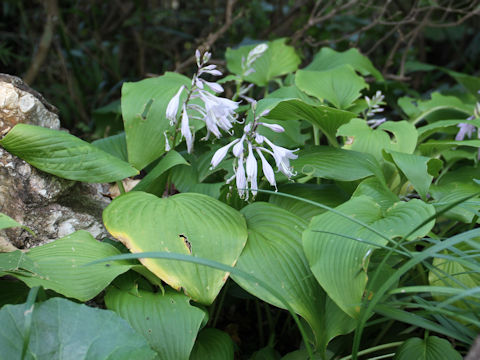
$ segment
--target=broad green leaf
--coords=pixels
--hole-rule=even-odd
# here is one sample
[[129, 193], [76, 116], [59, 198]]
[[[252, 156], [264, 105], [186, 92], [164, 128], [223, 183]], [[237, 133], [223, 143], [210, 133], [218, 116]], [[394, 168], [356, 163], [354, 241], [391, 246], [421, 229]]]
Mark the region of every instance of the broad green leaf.
[[[88, 307], [62, 298], [54, 298], [34, 305], [28, 346], [24, 359], [29, 360], [77, 360], [81, 359], [88, 360], [109, 359], [128, 360], [132, 359], [145, 360], [155, 359], [155, 352], [151, 350], [144, 338], [130, 327], [127, 322], [111, 311]], [[26, 304], [19, 305], [6, 305], [0, 311], [0, 321], [2, 325], [0, 329], [0, 360], [21, 359], [23, 340], [27, 335], [27, 330], [25, 322], [25, 313], [28, 309]]]
[[0, 143], [7, 151], [21, 158], [42, 171], [67, 179], [88, 182], [112, 182], [136, 175], [138, 171], [129, 164], [68, 133], [32, 125], [18, 124], [0, 141]]
[[219, 198], [220, 194], [220, 190], [225, 184], [224, 182], [210, 183], [202, 183], [199, 179], [199, 174], [198, 170], [195, 165], [198, 165], [193, 163], [192, 162], [192, 166], [181, 165], [172, 169], [172, 181], [175, 186], [179, 191], [184, 193], [188, 192], [204, 194], [210, 196], [214, 198]]
[[350, 66], [343, 66], [324, 71], [315, 71], [301, 70], [297, 71], [295, 78], [295, 83], [298, 88], [310, 95], [322, 100], [326, 100], [332, 104], [337, 108], [342, 109], [346, 109], [357, 99], [361, 96], [360, 90], [369, 87], [362, 77], [358, 76]]
[[13, 227], [18, 227], [22, 226], [22, 225], [7, 215], [6, 214], [0, 213], [0, 229], [3, 229]]
[[[451, 203], [480, 193], [480, 185], [473, 182], [474, 174], [466, 181], [462, 181], [460, 177], [454, 181], [439, 184], [431, 186], [430, 193], [435, 200], [432, 204], [440, 211]], [[467, 223], [471, 223], [479, 209], [478, 207], [480, 199], [479, 195], [473, 198], [465, 201], [444, 213], [441, 215], [446, 217]], [[477, 169], [476, 177], [480, 178], [480, 174]], [[460, 171], [456, 170], [452, 173], [457, 173], [461, 175]]]
[[392, 205], [400, 200], [386, 185], [373, 176], [362, 181], [357, 187], [355, 191], [352, 196], [357, 197], [364, 195], [372, 198], [381, 208], [383, 212], [392, 206]]
[[168, 103], [182, 85], [188, 87], [192, 80], [182, 75], [174, 73], [168, 73], [159, 77], [147, 79], [133, 83], [124, 83], [122, 89], [122, 112], [126, 137], [129, 161], [132, 164], [138, 169], [142, 169], [147, 165], [162, 155], [165, 151], [165, 141], [164, 132], [170, 128], [169, 120], [166, 119], [166, 110]]
[[[268, 283], [282, 294], [295, 311], [305, 319], [312, 329], [316, 339], [317, 346], [324, 352], [329, 341], [335, 336], [346, 333], [352, 330], [355, 324], [347, 315], [332, 303], [328, 303], [325, 294], [310, 272], [307, 260], [302, 250], [301, 237], [306, 226], [306, 222], [289, 212], [271, 204], [256, 202], [242, 209], [242, 213], [246, 218], [249, 235], [247, 244], [238, 261], [237, 267]], [[234, 281], [251, 294], [273, 305], [283, 308], [282, 303], [268, 292], [256, 284], [232, 274]]]
[[[84, 266], [89, 263], [106, 257], [121, 254], [116, 248], [108, 244], [98, 241], [87, 232], [82, 230], [47, 244], [30, 249], [27, 254], [24, 254], [20, 262], [21, 266], [16, 269], [8, 269], [8, 274], [16, 277], [31, 287], [38, 286], [53, 290], [65, 296], [83, 301], [90, 300], [103, 290], [114, 278], [130, 269], [130, 263], [125, 261], [106, 265], [100, 264]], [[0, 265], [2, 259], [13, 253], [0, 254]]]
[[[443, 258], [434, 258], [432, 264], [435, 270], [432, 269], [429, 273], [428, 278], [430, 285], [435, 286], [443, 286], [467, 290], [468, 289], [472, 289], [480, 286], [480, 274], [466, 264], [469, 263], [461, 263], [456, 261]], [[468, 307], [457, 300], [456, 305], [463, 308]], [[445, 299], [445, 296], [441, 296], [437, 295], [436, 297], [440, 299]]]
[[[368, 279], [367, 269], [370, 256], [375, 247], [369, 243], [381, 245], [387, 245], [387, 239], [399, 238], [407, 235], [425, 220], [434, 214], [434, 207], [416, 199], [406, 202], [397, 202], [385, 211], [370, 198], [363, 196], [355, 197], [335, 209], [349, 218], [331, 212], [325, 213], [317, 216], [312, 219], [308, 228], [303, 234], [303, 247], [313, 273], [322, 287], [341, 309], [353, 317], [358, 316], [362, 299]], [[434, 225], [434, 220], [411, 233], [407, 239], [413, 239], [426, 235]], [[368, 225], [380, 233], [383, 237], [362, 225], [358, 221]]]
[[457, 147], [462, 146], [474, 148], [480, 148], [480, 140], [465, 140], [461, 141], [447, 140], [431, 140], [419, 145], [419, 150], [424, 154], [433, 156], [441, 152], [446, 149], [456, 148]]
[[98, 148], [128, 163], [128, 158], [126, 141], [126, 137], [124, 131], [122, 133], [93, 141], [92, 144]]
[[453, 110], [465, 115], [467, 117], [473, 113], [473, 105], [463, 103], [459, 98], [452, 96], [447, 96], [436, 92], [431, 94], [431, 100], [420, 100], [407, 97], [403, 97], [398, 100], [398, 104], [400, 107], [406, 114], [409, 118], [412, 124], [416, 124], [433, 113], [438, 111], [447, 110]]
[[[333, 184], [308, 184], [292, 183], [279, 186], [279, 192], [289, 194], [317, 202], [331, 207], [335, 207], [348, 200], [347, 194], [340, 188]], [[301, 218], [309, 221], [313, 216], [318, 215], [326, 211], [325, 209], [306, 203], [303, 201], [279, 195], [270, 195], [269, 202], [291, 212]]]
[[347, 123], [357, 115], [348, 111], [346, 111], [337, 109], [323, 105], [313, 105], [297, 99], [279, 101], [266, 117], [269, 118], [279, 120], [295, 120], [302, 119], [307, 121], [320, 129], [327, 138], [331, 144], [337, 144], [336, 136], [337, 130], [339, 127]]
[[448, 340], [440, 338], [436, 336], [429, 336], [423, 339], [419, 338], [411, 338], [405, 341], [396, 352], [394, 359], [395, 360], [461, 360], [462, 356], [454, 349]]
[[[254, 72], [243, 79], [259, 86], [266, 86], [268, 82], [279, 76], [287, 74], [296, 71], [301, 61], [294, 48], [285, 44], [287, 39], [278, 39], [267, 43], [268, 49], [253, 64]], [[249, 45], [234, 49], [228, 48], [225, 55], [227, 63], [227, 67], [229, 71], [238, 75], [242, 75], [242, 56], [246, 59], [248, 54], [256, 45]]]
[[132, 327], [146, 338], [152, 349], [156, 351], [160, 359], [171, 360], [188, 360], [205, 313], [201, 309], [191, 305], [189, 297], [170, 289], [163, 294], [140, 290], [135, 294], [110, 287], [105, 297], [107, 308], [114, 311], [129, 322]]
[[[160, 181], [160, 177], [164, 174], [170, 169], [178, 165], [189, 165], [187, 161], [177, 152], [175, 150], [171, 150], [165, 155], [151, 171], [134, 187], [133, 191], [142, 191], [154, 193], [157, 191], [155, 190], [161, 188], [161, 193], [157, 195], [162, 195], [163, 191], [165, 187], [165, 181]], [[163, 183], [159, 186], [157, 182]]]
[[276, 351], [272, 345], [267, 345], [267, 346], [253, 353], [249, 360], [280, 360], [281, 356], [278, 351]]
[[377, 81], [383, 81], [384, 79], [380, 72], [376, 69], [368, 58], [360, 53], [357, 48], [352, 48], [343, 52], [338, 52], [330, 48], [324, 47], [316, 54], [313, 60], [304, 70], [317, 71], [323, 71], [343, 66], [344, 65], [350, 65], [355, 70], [362, 74], [363, 76], [370, 75], [374, 76]]
[[[135, 191], [116, 198], [106, 209], [103, 214], [104, 223], [108, 231], [134, 253], [154, 251], [178, 253], [214, 260], [230, 266], [234, 266], [245, 244], [247, 237], [245, 222], [240, 213], [217, 200], [201, 194], [183, 193], [166, 198], [159, 198], [151, 194]], [[168, 284], [177, 290], [181, 288], [196, 301], [205, 304], [211, 304], [227, 279], [229, 273], [194, 264], [161, 259], [148, 258], [140, 260], [148, 269]]]
[[473, 95], [479, 99], [480, 101], [480, 94], [479, 96], [480, 86], [480, 77], [476, 76], [473, 76], [463, 73], [456, 72], [448, 69], [443, 69], [444, 71], [451, 76], [466, 89]]
[[[379, 162], [383, 162], [382, 150], [392, 150], [405, 153], [411, 153], [415, 150], [417, 138], [417, 132], [414, 126], [405, 121], [393, 122], [385, 122], [376, 129], [371, 129], [363, 119], [352, 119], [349, 123], [340, 127], [337, 132], [337, 136], [346, 136], [347, 138], [344, 148], [370, 154], [374, 156]], [[393, 133], [394, 137], [392, 140], [389, 133]]]
[[429, 188], [434, 176], [438, 175], [438, 171], [442, 165], [442, 161], [438, 159], [433, 159], [426, 157], [413, 154], [409, 154], [388, 150], [385, 153], [385, 158], [388, 159], [394, 163], [411, 183], [422, 199], [426, 199]]
[[352, 181], [375, 175], [380, 181], [385, 181], [380, 166], [376, 160], [372, 155], [350, 150], [346, 150], [325, 146], [315, 146], [298, 153], [298, 159], [291, 161], [295, 170], [304, 174], [313, 176], [341, 181]]
[[226, 333], [217, 329], [211, 328], [207, 328], [200, 331], [197, 338], [189, 360], [234, 360], [234, 344], [230, 336]]

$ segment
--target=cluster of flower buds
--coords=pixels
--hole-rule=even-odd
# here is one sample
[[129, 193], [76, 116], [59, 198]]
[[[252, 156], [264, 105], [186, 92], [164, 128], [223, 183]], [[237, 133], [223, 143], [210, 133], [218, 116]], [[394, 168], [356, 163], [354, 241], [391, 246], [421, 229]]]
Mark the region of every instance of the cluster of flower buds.
[[[384, 111], [384, 108], [380, 107], [380, 105], [385, 105], [384, 96], [379, 89], [371, 99], [367, 96], [365, 96], [365, 100], [367, 104], [368, 108], [365, 113], [365, 118], [367, 119], [376, 115], [376, 114]], [[372, 128], [376, 128], [384, 122], [386, 121], [386, 118], [381, 118], [379, 119], [371, 119], [367, 120], [367, 124]]]
[[[196, 52], [196, 60], [198, 68], [192, 79], [191, 89], [189, 90], [182, 86], [168, 104], [166, 111], [166, 116], [170, 121], [170, 126], [177, 126], [178, 122], [178, 112], [181, 108], [180, 125], [180, 130], [182, 135], [186, 142], [188, 152], [191, 153], [193, 149], [194, 135], [191, 130], [189, 122], [190, 118], [195, 119], [199, 119], [205, 122], [207, 130], [206, 140], [212, 133], [217, 139], [221, 137], [220, 129], [229, 133], [237, 117], [235, 111], [238, 107], [238, 103], [228, 99], [216, 96], [214, 93], [220, 93], [224, 91], [223, 87], [219, 84], [205, 80], [200, 76], [207, 74], [214, 76], [220, 76], [223, 74], [213, 64], [207, 65], [212, 53], [206, 52], [201, 56], [199, 49]], [[187, 92], [186, 101], [180, 104], [180, 99], [183, 92]], [[197, 98], [202, 101], [203, 106], [189, 102]], [[167, 133], [165, 133], [166, 145], [167, 152], [170, 148]]]
[[[266, 127], [276, 132], [283, 132], [285, 128], [276, 124], [270, 124], [258, 121], [261, 117], [266, 115], [266, 111], [252, 122], [245, 125], [242, 137], [233, 141], [217, 150], [211, 160], [211, 169], [215, 168], [226, 157], [231, 147], [233, 156], [235, 157], [233, 165], [234, 175], [226, 181], [229, 183], [235, 179], [237, 188], [240, 198], [248, 200], [250, 191], [255, 197], [258, 189], [257, 181], [258, 175], [257, 155], [261, 162], [262, 166], [262, 172], [269, 183], [276, 188], [276, 182], [273, 168], [267, 160], [265, 155], [269, 155], [273, 157], [278, 170], [282, 173], [289, 179], [295, 175], [289, 161], [298, 157], [294, 152], [298, 150], [291, 150], [275, 145], [266, 137], [258, 133], [258, 126]], [[270, 149], [266, 148], [266, 144]]]
[[265, 53], [268, 48], [268, 44], [263, 43], [254, 47], [248, 54], [246, 58], [242, 56], [241, 68], [242, 66], [242, 77], [245, 77], [255, 72], [254, 68], [253, 67], [254, 62]]

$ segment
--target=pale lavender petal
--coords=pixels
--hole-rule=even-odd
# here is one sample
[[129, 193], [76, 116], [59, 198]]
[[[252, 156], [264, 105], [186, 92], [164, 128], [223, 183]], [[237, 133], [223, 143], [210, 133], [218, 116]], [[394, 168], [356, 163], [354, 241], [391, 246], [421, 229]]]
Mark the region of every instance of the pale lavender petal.
[[285, 129], [280, 125], [276, 124], [272, 124], [260, 122], [259, 125], [261, 125], [270, 129], [275, 132], [280, 133], [285, 131]]
[[274, 172], [272, 166], [271, 166], [263, 155], [259, 148], [255, 149], [259, 155], [260, 158], [262, 163], [262, 170], [268, 182], [277, 189], [276, 186], [276, 182]]
[[[244, 198], [246, 192], [245, 191], [247, 186], [246, 181], [245, 170], [243, 164], [243, 157], [238, 158], [238, 164], [236, 170], [235, 169], [236, 177], [236, 182], [237, 190], [239, 194], [240, 198]], [[248, 190], [247, 192], [247, 199], [248, 197]]]
[[239, 142], [240, 140], [241, 139], [237, 139], [233, 141], [217, 150], [212, 158], [211, 163], [211, 167], [212, 169], [216, 167], [223, 160], [227, 154], [231, 146]]
[[460, 129], [457, 134], [455, 138], [456, 141], [463, 141], [466, 135], [468, 138], [471, 138], [475, 130], [475, 126], [471, 124], [467, 123], [461, 123], [457, 125]]
[[182, 135], [185, 139], [187, 147], [187, 152], [190, 154], [193, 148], [193, 136], [191, 130], [189, 126], [189, 120], [186, 109], [184, 104], [182, 115], [181, 132]]
[[245, 137], [245, 135], [243, 135], [238, 143], [233, 147], [232, 152], [235, 157], [241, 157], [241, 156], [243, 153], [243, 144]]
[[170, 124], [171, 126], [175, 124], [176, 122], [176, 117], [179, 107], [179, 102], [181, 94], [184, 89], [184, 86], [181, 86], [180, 88], [174, 96], [169, 102], [167, 106], [166, 113], [166, 118], [170, 120]]
[[[209, 86], [214, 92], [219, 93], [223, 92], [224, 90], [222, 86], [221, 85], [214, 82], [210, 82], [203, 79], [200, 79], [200, 81]], [[203, 89], [203, 86], [202, 87]]]

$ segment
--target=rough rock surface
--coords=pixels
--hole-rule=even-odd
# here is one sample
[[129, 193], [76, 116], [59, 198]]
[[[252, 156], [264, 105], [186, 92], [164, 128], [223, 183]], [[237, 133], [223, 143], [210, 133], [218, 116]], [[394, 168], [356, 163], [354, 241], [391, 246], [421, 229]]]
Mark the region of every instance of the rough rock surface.
[[[62, 179], [38, 170], [0, 147], [0, 211], [33, 230], [35, 237], [22, 228], [13, 228], [0, 231], [0, 251], [9, 251], [18, 248], [23, 249], [39, 245], [67, 235], [77, 230], [83, 229], [88, 231], [95, 237], [99, 239], [108, 235], [102, 224], [101, 217], [102, 210], [111, 201], [102, 194], [108, 193], [108, 184], [84, 184]], [[0, 133], [4, 134], [18, 123], [25, 123], [47, 127], [54, 129], [59, 129], [60, 123], [54, 107], [50, 105], [37, 93], [26, 85], [18, 78], [0, 73]]]

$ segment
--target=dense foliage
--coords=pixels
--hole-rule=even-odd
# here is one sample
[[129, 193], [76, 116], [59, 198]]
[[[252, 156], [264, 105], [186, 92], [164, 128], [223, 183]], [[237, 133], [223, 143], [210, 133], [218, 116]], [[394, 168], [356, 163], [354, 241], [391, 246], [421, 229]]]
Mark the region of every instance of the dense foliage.
[[[72, 180], [91, 182], [116, 182], [144, 172], [134, 190], [115, 199], [102, 216], [109, 233], [123, 244], [96, 241], [87, 232], [79, 232], [23, 253], [19, 251], [0, 255], [1, 274], [13, 276], [33, 289], [46, 288], [43, 299], [61, 295], [81, 301], [94, 300], [113, 321], [122, 316], [145, 339], [137, 357], [170, 359], [195, 358], [232, 358], [235, 350], [242, 357], [275, 358], [298, 359], [314, 356], [322, 359], [387, 351], [402, 359], [427, 352], [426, 358], [457, 359], [470, 345], [478, 329], [478, 208], [478, 128], [480, 124], [479, 77], [423, 66], [431, 71], [444, 71], [463, 86], [456, 94], [434, 92], [426, 99], [400, 97], [395, 104], [387, 102], [395, 93], [395, 84], [388, 83], [368, 59], [354, 49], [342, 52], [323, 47], [308, 66], [298, 69], [301, 60], [293, 47], [280, 40], [226, 50], [226, 63], [231, 74], [215, 82], [221, 72], [209, 62], [211, 54], [196, 52], [197, 69], [192, 79], [174, 73], [123, 85], [121, 108], [125, 132], [89, 143], [68, 134], [29, 125], [16, 125], [0, 142], [5, 149], [44, 171]], [[80, 328], [87, 327], [98, 310], [67, 310], [76, 304], [54, 298], [35, 306], [33, 295], [26, 305], [6, 305], [0, 314], [15, 327], [22, 342], [11, 343], [10, 331], [0, 337], [3, 352], [14, 358], [22, 349], [32, 356], [43, 356], [34, 340], [47, 325], [44, 312], [52, 322], [51, 350], [74, 346], [73, 339], [62, 337], [61, 325], [72, 321], [60, 314], [85, 312], [76, 322]], [[3, 281], [8, 303], [25, 291], [17, 282]], [[122, 341], [109, 350], [119, 358], [132, 358]], [[34, 306], [33, 318], [19, 316], [24, 306]], [[118, 333], [135, 341], [126, 325], [116, 327]], [[228, 85], [235, 101], [219, 96]], [[19, 225], [4, 215], [1, 227]], [[253, 325], [258, 331], [256, 342], [247, 335]], [[278, 308], [290, 310], [294, 323]], [[405, 120], [393, 121], [389, 119], [395, 112]], [[83, 346], [93, 340], [81, 338]], [[88, 352], [79, 357], [94, 358]]]
[[[451, 5], [390, 2], [379, 8], [366, 1], [330, 3], [278, 1], [275, 7], [261, 1], [216, 3], [207, 8], [199, 2], [164, 1], [154, 12], [145, 12], [141, 1], [135, 13], [126, 8], [135, 2], [114, 2], [111, 18], [106, 19], [91, 44], [80, 39], [87, 33], [71, 33], [105, 16], [106, 6], [92, 1], [70, 10], [71, 22], [63, 20], [68, 7], [58, 10], [62, 38], [53, 41], [60, 59], [67, 54], [69, 67], [63, 74], [73, 82], [73, 93], [88, 96], [64, 107], [88, 114], [94, 108], [113, 99], [114, 88], [121, 86], [121, 100], [96, 110], [92, 125], [71, 117], [71, 127], [90, 131], [90, 143], [68, 133], [22, 124], [16, 125], [0, 141], [2, 147], [41, 170], [63, 178], [86, 182], [116, 182], [121, 193], [103, 212], [103, 222], [112, 237], [99, 242], [83, 230], [33, 249], [0, 254], [0, 359], [29, 358], [48, 359], [341, 359], [374, 358], [459, 360], [467, 352], [480, 329], [479, 193], [480, 123], [480, 80], [476, 61], [480, 46], [471, 45], [460, 60], [430, 61], [437, 48], [431, 44], [447, 33], [434, 27], [452, 20], [465, 27], [451, 34], [479, 43], [468, 15], [478, 10], [474, 3]], [[141, 51], [125, 53], [128, 61], [116, 63], [118, 56], [96, 57], [97, 41], [127, 20]], [[395, 51], [387, 52], [388, 44], [371, 45], [394, 24], [402, 31], [410, 23], [412, 43], [400, 41]], [[189, 34], [173, 32], [179, 14], [191, 20], [198, 12], [205, 13], [209, 24], [189, 23], [205, 40], [179, 41]], [[207, 43], [219, 11], [231, 18], [222, 40]], [[160, 31], [171, 34], [173, 41], [160, 50], [149, 39]], [[176, 67], [190, 76], [170, 71], [138, 81], [122, 81]], [[0, 213], [0, 229], [23, 225]], [[20, 14], [30, 11], [9, 0], [3, 9]], [[270, 41], [245, 40], [241, 46], [230, 46], [263, 32], [272, 36]], [[244, 30], [237, 14], [251, 14], [253, 27]], [[128, 47], [125, 33], [117, 33], [118, 39], [104, 46]], [[365, 26], [355, 5], [363, 4], [362, 12], [379, 26]], [[433, 50], [411, 45], [419, 35]], [[0, 46], [0, 60], [6, 62], [14, 54]], [[154, 50], [170, 53], [148, 63]], [[369, 59], [358, 48], [374, 46]], [[93, 95], [95, 106], [81, 109]], [[133, 189], [125, 194], [124, 186], [136, 180]], [[325, 15], [325, 29], [314, 21]], [[142, 71], [129, 72], [133, 61]], [[117, 77], [113, 83], [101, 68]], [[79, 82], [96, 89], [89, 93]], [[86, 75], [80, 74], [84, 68], [94, 69]], [[208, 48], [218, 47], [213, 57]]]

